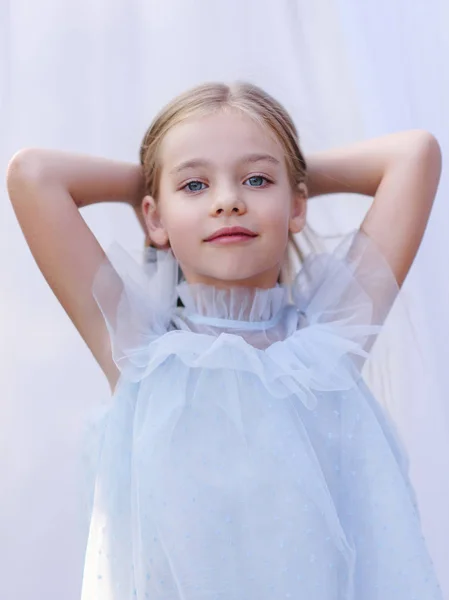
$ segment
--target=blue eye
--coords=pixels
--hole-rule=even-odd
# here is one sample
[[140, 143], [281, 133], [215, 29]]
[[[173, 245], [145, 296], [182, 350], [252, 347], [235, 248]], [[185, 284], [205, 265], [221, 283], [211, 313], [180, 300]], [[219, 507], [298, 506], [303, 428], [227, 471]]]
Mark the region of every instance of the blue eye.
[[250, 182], [250, 187], [262, 187], [268, 181], [265, 177], [261, 176], [253, 176], [251, 177], [245, 181]]
[[200, 186], [205, 186], [205, 184], [199, 181], [191, 181], [185, 185], [183, 189], [187, 189], [187, 191], [194, 192], [203, 191], [201, 190], [205, 189]]

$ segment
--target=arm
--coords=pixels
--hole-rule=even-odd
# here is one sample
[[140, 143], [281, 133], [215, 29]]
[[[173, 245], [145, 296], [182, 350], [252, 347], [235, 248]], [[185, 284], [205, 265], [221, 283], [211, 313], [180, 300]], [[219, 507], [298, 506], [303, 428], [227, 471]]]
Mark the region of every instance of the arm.
[[133, 204], [140, 199], [143, 191], [143, 180], [140, 166], [128, 163], [97, 157], [60, 151], [41, 149], [26, 149], [20, 151], [12, 157], [8, 169], [8, 183], [16, 174], [24, 178], [32, 178], [36, 184], [43, 184], [49, 186], [63, 188], [71, 197], [78, 209], [93, 204], [103, 202], [122, 202]]
[[413, 130], [392, 134], [319, 153], [306, 157], [309, 175], [308, 184], [310, 197], [324, 194], [339, 193], [355, 193], [374, 197], [374, 201], [361, 226], [362, 230], [374, 240], [390, 265], [399, 285], [403, 283], [418, 250], [425, 230], [439, 183], [442, 162], [440, 146], [432, 134], [422, 130]]
[[7, 179], [8, 192], [16, 215], [32, 254], [46, 280], [106, 375], [112, 390], [118, 377], [118, 371], [112, 359], [109, 337], [102, 315], [92, 295], [91, 287], [97, 270], [104, 259], [104, 252], [79, 212], [80, 208], [94, 203], [108, 201], [124, 201], [136, 206], [142, 193], [143, 185], [140, 167], [116, 161], [48, 150], [27, 149], [19, 152], [11, 160], [8, 168]]

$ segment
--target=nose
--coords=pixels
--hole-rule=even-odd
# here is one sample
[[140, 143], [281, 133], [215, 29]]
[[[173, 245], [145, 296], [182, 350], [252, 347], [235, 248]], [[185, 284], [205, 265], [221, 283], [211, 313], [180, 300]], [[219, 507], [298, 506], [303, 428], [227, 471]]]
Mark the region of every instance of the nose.
[[211, 206], [211, 216], [223, 216], [240, 215], [245, 213], [247, 209], [245, 203], [236, 190], [227, 189], [218, 194]]

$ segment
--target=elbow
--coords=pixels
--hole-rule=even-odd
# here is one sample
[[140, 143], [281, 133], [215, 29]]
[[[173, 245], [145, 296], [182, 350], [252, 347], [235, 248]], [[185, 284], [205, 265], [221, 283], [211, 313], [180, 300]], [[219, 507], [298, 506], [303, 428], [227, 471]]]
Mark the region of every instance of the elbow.
[[438, 186], [440, 180], [442, 169], [442, 150], [440, 145], [438, 141], [434, 135], [426, 131], [426, 133], [424, 141], [426, 157], [428, 162], [428, 166], [431, 174], [435, 177], [435, 193]]
[[13, 178], [23, 176], [27, 173], [31, 173], [36, 170], [38, 150], [33, 148], [23, 148], [14, 154], [8, 163], [7, 172], [7, 181]]
[[415, 142], [412, 147], [417, 149], [421, 153], [429, 157], [429, 159], [433, 161], [441, 167], [442, 159], [442, 152], [441, 147], [436, 137], [430, 132], [426, 130], [415, 130]]
[[430, 132], [426, 130], [413, 130], [414, 140], [409, 147], [409, 151], [413, 156], [423, 167], [429, 182], [433, 183], [435, 187], [435, 193], [438, 186], [442, 170], [442, 152], [440, 144], [435, 136]]
[[6, 182], [9, 195], [12, 202], [13, 202], [22, 195], [20, 193], [27, 184], [37, 181], [42, 176], [42, 168], [39, 161], [39, 150], [32, 148], [24, 148], [15, 153], [9, 161], [6, 174]]
[[31, 148], [24, 148], [13, 155], [8, 164], [6, 176], [6, 185], [8, 194], [12, 205], [15, 209], [21, 204], [27, 201], [35, 188], [42, 181], [43, 173], [42, 161], [40, 159], [40, 150]]

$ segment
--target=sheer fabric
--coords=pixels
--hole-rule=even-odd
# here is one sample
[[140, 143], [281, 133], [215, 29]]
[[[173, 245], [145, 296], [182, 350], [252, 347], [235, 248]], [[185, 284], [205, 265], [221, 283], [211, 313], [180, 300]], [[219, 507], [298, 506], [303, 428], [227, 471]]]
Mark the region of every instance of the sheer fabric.
[[398, 600], [442, 598], [422, 533], [414, 493], [409, 481], [407, 459], [391, 421], [372, 396], [361, 376], [361, 369], [399, 290], [390, 271], [370, 238], [357, 231], [332, 254], [310, 255], [292, 286], [278, 286], [269, 290], [223, 289], [177, 282], [178, 266], [172, 254], [151, 252], [141, 267], [116, 243], [96, 276], [93, 293], [105, 316], [120, 377], [110, 409], [94, 427], [98, 450], [96, 462], [90, 465], [92, 511], [83, 584], [83, 600], [173, 599], [186, 600], [259, 598], [263, 600], [278, 598], [329, 600]]

